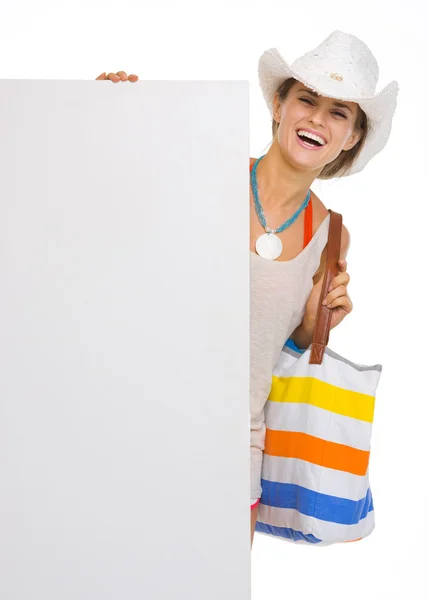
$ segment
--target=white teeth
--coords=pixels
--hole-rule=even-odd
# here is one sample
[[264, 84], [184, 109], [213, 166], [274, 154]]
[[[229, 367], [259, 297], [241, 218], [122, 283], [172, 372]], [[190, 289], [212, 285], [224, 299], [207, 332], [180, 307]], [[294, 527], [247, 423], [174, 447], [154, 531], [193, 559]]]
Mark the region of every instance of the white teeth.
[[319, 136], [309, 132], [305, 130], [298, 130], [297, 133], [298, 135], [307, 137], [308, 138], [312, 139], [319, 142], [321, 145], [325, 145], [326, 143], [324, 139]]

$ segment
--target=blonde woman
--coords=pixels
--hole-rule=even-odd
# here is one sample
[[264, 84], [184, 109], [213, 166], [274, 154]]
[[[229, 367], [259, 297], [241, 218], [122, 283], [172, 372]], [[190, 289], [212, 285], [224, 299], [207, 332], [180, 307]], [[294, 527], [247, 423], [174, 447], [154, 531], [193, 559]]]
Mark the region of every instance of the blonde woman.
[[[389, 137], [397, 100], [398, 86], [394, 80], [376, 95], [378, 68], [377, 61], [367, 46], [358, 37], [335, 30], [321, 44], [298, 59], [290, 66], [275, 47], [266, 51], [259, 60], [259, 82], [272, 119], [272, 142], [266, 154], [249, 162], [250, 198], [251, 320], [250, 445], [251, 479], [250, 497], [251, 517], [250, 537], [252, 546], [258, 515], [258, 505], [262, 498], [261, 475], [265, 436], [264, 409], [271, 387], [272, 372], [285, 343], [301, 352], [311, 344], [326, 261], [326, 251], [330, 214], [326, 206], [311, 189], [314, 180], [350, 176], [362, 170], [372, 157], [383, 149]], [[350, 280], [346, 258], [350, 242], [349, 230], [343, 224], [338, 274], [333, 280], [324, 302], [332, 311], [330, 329], [334, 328], [352, 311], [353, 305], [347, 289]], [[138, 77], [121, 72], [102, 74], [96, 79], [109, 79], [114, 82], [137, 81]]]

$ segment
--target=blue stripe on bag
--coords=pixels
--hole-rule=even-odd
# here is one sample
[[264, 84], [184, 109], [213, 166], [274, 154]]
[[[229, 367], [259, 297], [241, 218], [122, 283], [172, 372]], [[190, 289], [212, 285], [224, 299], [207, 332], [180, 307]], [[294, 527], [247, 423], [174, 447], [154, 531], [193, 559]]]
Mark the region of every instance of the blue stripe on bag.
[[256, 531], [259, 532], [274, 535], [274, 536], [292, 539], [294, 541], [298, 541], [302, 540], [314, 544], [319, 543], [322, 541], [311, 534], [305, 535], [304, 533], [288, 528], [278, 527], [270, 525], [257, 521], [256, 526]]
[[291, 338], [288, 338], [284, 346], [287, 347], [288, 347], [297, 352], [304, 355], [305, 349], [303, 349], [299, 348]]
[[374, 509], [371, 491], [369, 487], [366, 496], [360, 500], [356, 501], [316, 492], [295, 484], [274, 482], [261, 479], [262, 490], [261, 504], [267, 505], [278, 508], [289, 508], [294, 509], [303, 514], [322, 520], [347, 525], [357, 524], [361, 520], [366, 517], [368, 513]]

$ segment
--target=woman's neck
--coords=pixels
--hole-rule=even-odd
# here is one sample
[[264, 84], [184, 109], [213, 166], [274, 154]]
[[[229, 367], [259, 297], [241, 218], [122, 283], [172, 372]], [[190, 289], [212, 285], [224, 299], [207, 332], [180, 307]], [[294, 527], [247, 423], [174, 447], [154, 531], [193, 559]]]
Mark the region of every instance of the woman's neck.
[[267, 153], [258, 163], [256, 172], [259, 198], [265, 210], [284, 210], [293, 213], [301, 206], [311, 186], [318, 174], [314, 172], [308, 173], [296, 170], [293, 166], [286, 162], [274, 144]]

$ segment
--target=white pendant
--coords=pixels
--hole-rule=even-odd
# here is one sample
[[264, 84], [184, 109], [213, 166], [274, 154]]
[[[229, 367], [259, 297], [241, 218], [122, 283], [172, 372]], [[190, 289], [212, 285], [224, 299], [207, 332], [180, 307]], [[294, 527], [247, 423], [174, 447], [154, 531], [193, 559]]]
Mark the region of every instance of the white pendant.
[[282, 243], [280, 239], [277, 235], [270, 233], [265, 233], [260, 236], [257, 240], [255, 245], [257, 254], [264, 258], [274, 260], [280, 256], [283, 248]]

